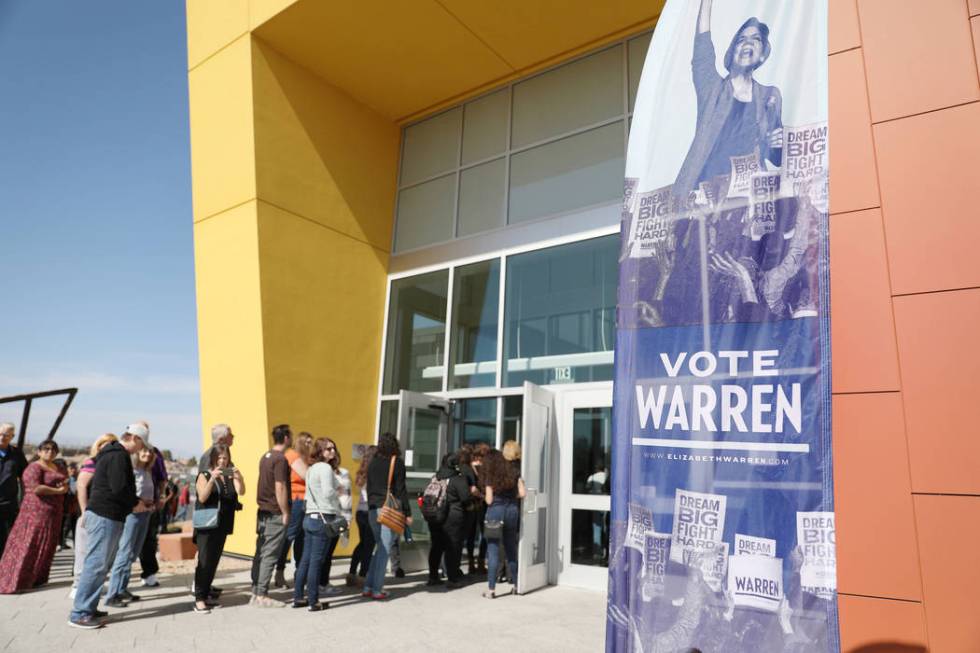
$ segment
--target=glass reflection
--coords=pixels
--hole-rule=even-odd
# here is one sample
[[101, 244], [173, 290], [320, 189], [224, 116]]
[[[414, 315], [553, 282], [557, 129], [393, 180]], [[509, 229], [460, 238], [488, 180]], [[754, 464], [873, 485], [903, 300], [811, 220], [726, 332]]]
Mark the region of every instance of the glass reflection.
[[499, 295], [499, 259], [482, 262], [457, 268], [454, 277], [451, 349], [452, 372], [450, 385], [453, 389], [494, 386], [496, 382], [496, 368]]
[[575, 564], [608, 567], [609, 529], [609, 512], [603, 511], [572, 509], [572, 545], [571, 562]]
[[610, 407], [601, 408], [578, 408], [573, 411], [573, 439], [572, 464], [573, 492], [579, 494], [610, 495], [609, 461], [611, 457], [612, 424]]
[[448, 291], [448, 269], [436, 272], [392, 281], [387, 337], [384, 389], [384, 394], [395, 394], [404, 389], [423, 392], [442, 390], [443, 361], [446, 321], [446, 306]]

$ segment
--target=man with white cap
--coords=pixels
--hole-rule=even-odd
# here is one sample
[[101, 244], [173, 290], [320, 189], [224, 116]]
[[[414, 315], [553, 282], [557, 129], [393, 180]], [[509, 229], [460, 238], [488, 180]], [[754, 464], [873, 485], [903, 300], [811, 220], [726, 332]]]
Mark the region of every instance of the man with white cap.
[[96, 469], [89, 486], [89, 497], [84, 524], [88, 540], [88, 549], [79, 579], [74, 605], [69, 618], [69, 625], [84, 629], [99, 629], [105, 624], [102, 620], [106, 613], [96, 610], [109, 567], [113, 563], [126, 518], [139, 501], [130, 454], [138, 453], [149, 433], [145, 424], [135, 423], [128, 426], [118, 442], [111, 442], [101, 449], [95, 459]]

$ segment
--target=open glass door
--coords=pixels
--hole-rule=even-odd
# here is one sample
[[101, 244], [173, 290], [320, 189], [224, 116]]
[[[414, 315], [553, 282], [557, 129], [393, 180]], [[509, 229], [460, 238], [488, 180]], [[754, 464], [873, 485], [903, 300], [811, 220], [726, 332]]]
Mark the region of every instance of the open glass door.
[[403, 453], [407, 472], [410, 478], [413, 474], [424, 474], [426, 478], [437, 471], [442, 457], [448, 451], [451, 413], [449, 401], [432, 395], [402, 390], [399, 394], [398, 423], [397, 437]]
[[525, 382], [522, 433], [522, 473], [528, 493], [522, 504], [518, 564], [517, 592], [522, 594], [547, 585], [555, 551], [551, 523], [554, 519], [553, 494], [550, 489], [554, 481], [556, 471], [553, 467], [552, 454], [554, 435], [554, 397], [552, 393], [529, 382]]

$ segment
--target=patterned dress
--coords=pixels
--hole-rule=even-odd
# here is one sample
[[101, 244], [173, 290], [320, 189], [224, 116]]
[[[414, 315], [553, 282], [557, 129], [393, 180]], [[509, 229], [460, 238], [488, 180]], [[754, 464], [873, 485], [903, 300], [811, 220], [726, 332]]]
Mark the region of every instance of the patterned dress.
[[64, 504], [64, 494], [38, 495], [34, 490], [40, 485], [55, 487], [67, 478], [61, 471], [48, 469], [39, 462], [32, 462], [23, 473], [24, 498], [0, 563], [0, 594], [10, 594], [31, 589], [47, 582], [54, 554], [60, 538], [60, 528]]

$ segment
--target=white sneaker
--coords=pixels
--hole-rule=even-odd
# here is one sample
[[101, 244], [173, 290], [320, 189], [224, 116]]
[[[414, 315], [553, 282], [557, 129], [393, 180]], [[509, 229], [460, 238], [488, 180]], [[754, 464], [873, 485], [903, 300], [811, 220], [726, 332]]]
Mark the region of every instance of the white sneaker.
[[152, 576], [147, 577], [142, 580], [142, 585], [145, 587], [158, 587], [159, 583], [155, 574], [150, 575]]

